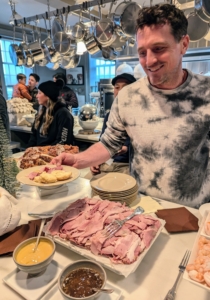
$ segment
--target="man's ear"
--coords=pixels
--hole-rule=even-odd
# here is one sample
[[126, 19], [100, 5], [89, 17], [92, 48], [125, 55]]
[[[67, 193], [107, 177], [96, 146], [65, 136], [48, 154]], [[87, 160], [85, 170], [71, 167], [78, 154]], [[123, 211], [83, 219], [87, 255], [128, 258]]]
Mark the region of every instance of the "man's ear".
[[180, 42], [181, 42], [181, 53], [183, 56], [186, 52], [189, 46], [190, 38], [189, 40], [189, 35], [184, 35], [186, 36], [183, 36]]

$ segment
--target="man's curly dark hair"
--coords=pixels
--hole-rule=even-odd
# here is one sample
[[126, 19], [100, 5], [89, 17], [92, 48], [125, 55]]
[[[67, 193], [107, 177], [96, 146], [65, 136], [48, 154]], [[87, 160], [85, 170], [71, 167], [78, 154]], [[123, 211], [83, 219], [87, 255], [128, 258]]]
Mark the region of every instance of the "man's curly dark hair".
[[167, 4], [158, 4], [150, 7], [143, 7], [139, 12], [138, 18], [136, 21], [137, 25], [136, 27], [136, 31], [137, 33], [138, 29], [143, 29], [145, 25], [146, 26], [150, 27], [152, 25], [163, 25], [167, 23], [171, 24], [171, 32], [177, 42], [179, 42], [183, 36], [187, 34], [187, 32], [188, 22], [186, 17], [182, 11], [173, 5]]

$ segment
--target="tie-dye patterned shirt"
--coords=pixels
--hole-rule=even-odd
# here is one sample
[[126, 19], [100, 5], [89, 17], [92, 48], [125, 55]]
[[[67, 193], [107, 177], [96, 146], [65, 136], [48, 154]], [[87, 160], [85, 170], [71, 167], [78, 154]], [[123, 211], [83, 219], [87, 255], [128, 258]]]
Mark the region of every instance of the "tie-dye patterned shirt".
[[133, 147], [133, 154], [131, 158], [131, 170], [132, 174], [136, 179], [141, 193], [193, 207], [198, 207], [203, 203], [210, 201], [210, 179], [209, 146], [208, 134], [210, 129], [210, 78], [195, 74], [188, 70], [188, 75], [187, 79], [183, 84], [177, 88], [172, 90], [162, 90], [152, 87], [149, 83], [147, 77], [143, 78], [132, 84], [125, 87], [119, 93], [113, 104], [107, 125], [107, 128], [100, 140], [110, 153], [111, 157], [120, 149], [128, 133]]

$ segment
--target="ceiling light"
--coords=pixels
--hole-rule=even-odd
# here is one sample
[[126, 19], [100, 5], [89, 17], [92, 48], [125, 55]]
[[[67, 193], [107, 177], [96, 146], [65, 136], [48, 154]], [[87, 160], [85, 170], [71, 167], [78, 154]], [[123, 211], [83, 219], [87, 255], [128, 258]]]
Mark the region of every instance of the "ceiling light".
[[87, 51], [87, 49], [85, 43], [83, 41], [79, 41], [78, 43], [77, 41], [77, 50], [76, 54], [81, 55], [85, 52]]

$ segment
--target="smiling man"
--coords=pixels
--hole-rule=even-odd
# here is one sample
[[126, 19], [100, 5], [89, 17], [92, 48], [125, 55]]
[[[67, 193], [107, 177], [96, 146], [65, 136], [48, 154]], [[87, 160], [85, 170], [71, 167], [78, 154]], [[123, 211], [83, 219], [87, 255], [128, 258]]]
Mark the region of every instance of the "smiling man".
[[126, 138], [126, 133], [130, 138], [133, 149], [131, 165], [132, 175], [136, 178], [140, 192], [155, 197], [193, 207], [198, 207], [202, 204], [210, 201], [210, 181], [209, 142], [207, 136], [210, 129], [210, 78], [201, 75], [193, 74], [190, 70], [182, 69], [182, 59], [187, 50], [189, 43], [189, 37], [186, 32], [188, 23], [184, 13], [173, 5], [165, 4], [160, 4], [149, 7], [144, 7], [140, 10], [137, 22], [137, 44], [140, 62], [147, 76], [125, 87], [119, 93], [112, 106], [106, 129], [99, 143], [94, 145], [84, 152], [74, 155], [68, 155], [62, 154], [52, 161], [58, 164], [62, 162], [78, 168], [83, 168], [97, 163], [100, 164], [118, 152]]

